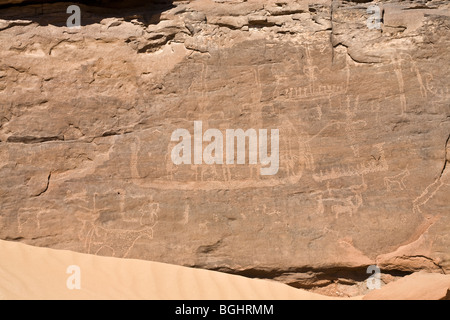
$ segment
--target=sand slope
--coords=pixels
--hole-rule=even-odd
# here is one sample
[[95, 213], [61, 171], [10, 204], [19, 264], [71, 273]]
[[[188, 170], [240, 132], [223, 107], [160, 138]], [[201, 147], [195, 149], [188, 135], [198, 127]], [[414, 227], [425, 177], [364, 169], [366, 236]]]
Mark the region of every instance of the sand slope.
[[[210, 300], [269, 300], [286, 299], [309, 300], [336, 299], [301, 290], [273, 281], [250, 279], [239, 276], [154, 262], [103, 257], [51, 249], [34, 247], [14, 242], [0, 241], [0, 299], [117, 299]], [[373, 299], [377, 300], [402, 299], [427, 299], [431, 300], [446, 299], [450, 298], [450, 275], [424, 273], [420, 272], [405, 277], [371, 292], [364, 297], [357, 297], [352, 299]], [[68, 279], [73, 275], [67, 273], [68, 266], [79, 266], [81, 290], [70, 290], [67, 285]]]
[[[65, 251], [33, 247], [18, 243], [0, 241], [0, 299], [188, 299], [319, 299], [331, 299], [327, 297], [292, 288], [286, 285], [271, 281], [248, 279], [243, 277], [147, 261], [118, 259], [94, 256]], [[72, 265], [79, 266], [81, 271], [81, 290], [69, 290], [66, 284], [68, 279], [71, 275], [66, 273], [67, 268]]]
[[434, 273], [418, 272], [388, 284], [379, 290], [372, 291], [365, 296], [364, 300], [450, 300], [450, 275], [446, 275]]

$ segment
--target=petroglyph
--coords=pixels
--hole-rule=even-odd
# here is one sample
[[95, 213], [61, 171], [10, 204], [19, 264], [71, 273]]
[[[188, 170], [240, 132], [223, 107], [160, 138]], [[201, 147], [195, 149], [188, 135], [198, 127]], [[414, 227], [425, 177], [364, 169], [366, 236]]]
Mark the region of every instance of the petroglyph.
[[322, 119], [323, 111], [322, 113], [322, 108], [319, 104], [316, 108], [318, 116], [317, 120], [321, 121], [320, 120]]
[[367, 184], [365, 183], [364, 176], [361, 176], [362, 182], [360, 185], [350, 186], [347, 190], [354, 194], [343, 199], [338, 198], [330, 199], [324, 199], [324, 201], [336, 201], [337, 204], [332, 205], [331, 209], [337, 220], [340, 216], [338, 215], [347, 214], [351, 217], [356, 213], [363, 203], [363, 199], [362, 195], [367, 189]]
[[388, 171], [389, 167], [385, 157], [384, 147], [384, 143], [373, 146], [378, 150], [379, 154], [377, 159], [372, 158], [369, 162], [361, 163], [355, 166], [339, 167], [334, 168], [327, 170], [320, 170], [320, 174], [314, 174], [313, 177], [315, 181], [320, 182], [337, 179], [344, 177], [361, 176], [366, 175], [371, 173], [384, 172]]
[[417, 80], [418, 81], [421, 94], [422, 97], [425, 98], [427, 97], [427, 89], [425, 86], [422, 75], [419, 68], [416, 63], [410, 55], [409, 57], [409, 61], [411, 64], [411, 69], [414, 73], [415, 72]]
[[405, 182], [406, 178], [410, 176], [410, 172], [407, 167], [405, 170], [404, 170], [400, 173], [394, 176], [386, 177], [384, 179], [384, 183], [388, 192], [390, 192], [394, 190], [398, 190], [402, 191], [406, 189], [406, 187]]
[[[238, 189], [254, 187], [271, 187], [279, 185], [294, 184], [300, 180], [303, 174], [304, 167], [313, 168], [314, 162], [310, 148], [303, 140], [305, 136], [300, 134], [293, 124], [289, 121], [288, 132], [280, 133], [283, 143], [288, 143], [288, 137], [292, 137], [293, 133], [295, 138], [292, 143], [297, 143], [296, 148], [288, 146], [288, 150], [284, 146], [280, 146], [280, 171], [285, 172], [285, 177], [281, 178], [275, 175], [273, 178], [265, 179], [255, 177], [256, 169], [261, 168], [261, 164], [250, 165], [244, 170], [248, 173], [247, 177], [235, 178], [233, 173], [235, 169], [241, 169], [236, 164], [232, 165], [217, 165], [211, 166], [191, 164], [188, 169], [172, 164], [165, 164], [166, 174], [164, 175], [168, 179], [156, 179], [147, 181], [141, 178], [138, 167], [140, 162], [141, 138], [136, 136], [130, 146], [130, 165], [132, 181], [136, 185], [145, 188], [152, 188], [166, 190], [203, 190], [226, 189]], [[192, 180], [186, 181], [176, 181], [175, 176], [181, 170], [191, 173]], [[172, 150], [173, 144], [172, 142], [167, 150]], [[282, 138], [284, 133], [287, 138]], [[166, 155], [166, 160], [171, 155]], [[296, 150], [295, 154], [290, 150]], [[166, 183], [170, 180], [170, 184]]]
[[407, 106], [405, 90], [405, 85], [402, 68], [402, 58], [393, 59], [393, 61], [392, 62], [394, 66], [394, 71], [396, 75], [399, 88], [400, 96], [401, 110], [402, 115], [406, 112]]
[[447, 100], [450, 95], [450, 87], [448, 86], [435, 86], [434, 82], [434, 78], [433, 74], [429, 73], [425, 74], [425, 84], [427, 91], [433, 95], [434, 97], [438, 98], [438, 101], [447, 101]]
[[137, 230], [110, 229], [99, 226], [93, 226], [87, 236], [88, 243], [87, 248], [87, 253], [106, 255], [117, 257], [126, 258], [134, 247], [137, 241], [144, 238], [151, 240], [153, 239], [153, 226], [151, 227], [141, 228]]
[[413, 200], [413, 206], [414, 212], [422, 213], [421, 207], [425, 206], [436, 194], [442, 187], [450, 185], [450, 171], [448, 166], [450, 162], [450, 134], [445, 143], [444, 164], [442, 169], [439, 175], [435, 181], [426, 187], [420, 196]]
[[314, 215], [318, 215], [319, 216], [324, 214], [325, 212], [325, 207], [324, 203], [323, 194], [319, 194], [317, 197], [317, 208], [315, 212], [314, 211]]
[[273, 208], [272, 209], [268, 209], [266, 204], [263, 204], [262, 207], [258, 206], [257, 212], [259, 212], [264, 215], [272, 216], [274, 215], [279, 216], [281, 215], [281, 211], [278, 210]]
[[[294, 125], [292, 121], [286, 116], [280, 116], [281, 126], [286, 129], [281, 137], [284, 147], [287, 152], [281, 153], [281, 159], [280, 163], [282, 163], [287, 175], [292, 176], [301, 175], [304, 169], [313, 171], [315, 168], [315, 162], [311, 147], [310, 140], [307, 139], [308, 135], [298, 129], [301, 125]], [[292, 150], [296, 150], [297, 149], [299, 150], [294, 154]]]
[[315, 98], [321, 98], [325, 97], [338, 96], [346, 93], [346, 88], [341, 85], [316, 85], [313, 87], [310, 86], [306, 87], [291, 87], [281, 90], [277, 90], [274, 94], [275, 98], [278, 97], [282, 99], [291, 100], [297, 100]]
[[314, 215], [321, 215], [327, 212], [328, 209], [338, 220], [343, 215], [347, 215], [352, 218], [354, 214], [358, 212], [359, 208], [363, 205], [363, 193], [367, 191], [367, 185], [364, 176], [361, 176], [361, 183], [349, 186], [349, 187], [337, 189], [332, 189], [327, 183], [327, 190], [315, 194], [317, 202], [317, 208]]
[[[76, 218], [82, 225], [79, 235], [79, 240], [84, 242], [84, 247], [87, 253], [95, 254], [107, 255], [126, 258], [135, 245], [137, 241], [143, 238], [153, 239], [153, 228], [157, 225], [158, 215], [160, 210], [159, 205], [151, 200], [142, 205], [138, 212], [138, 215], [133, 217], [131, 212], [127, 213], [130, 218], [121, 220], [122, 222], [126, 222], [127, 228], [112, 228], [103, 225], [100, 220], [101, 214], [111, 211], [111, 207], [105, 207], [99, 208], [97, 202], [100, 195], [95, 192], [92, 197], [92, 208], [89, 205], [91, 201], [86, 198], [87, 192], [82, 192], [77, 194], [69, 194], [65, 201], [69, 203], [74, 203], [78, 206], [75, 214]], [[80, 202], [87, 204], [80, 206]], [[125, 218], [126, 213], [121, 212]]]
[[432, 183], [426, 187], [420, 196], [413, 200], [413, 208], [414, 212], [422, 213], [421, 208], [427, 204], [436, 194], [444, 186], [450, 186], [450, 170], [446, 170], [442, 175], [442, 176], [437, 179]]
[[325, 200], [338, 202], [339, 204], [332, 205], [331, 209], [332, 211], [335, 215], [336, 219], [339, 219], [339, 215], [346, 214], [348, 214], [351, 218], [355, 212], [356, 213], [363, 203], [363, 201], [361, 195], [355, 193], [355, 195], [344, 199], [327, 199]]
[[36, 208], [30, 207], [32, 208], [19, 209], [17, 216], [18, 233], [22, 233], [23, 232], [23, 228], [26, 224], [30, 227], [34, 227], [39, 230], [41, 227], [41, 217], [42, 213], [43, 213], [41, 208]]
[[[274, 69], [272, 72], [276, 80], [276, 86], [272, 95], [273, 99], [292, 100], [302, 100], [304, 99], [309, 100], [313, 98], [330, 98], [344, 94], [348, 91], [349, 73], [349, 68], [347, 68], [348, 76], [346, 85], [338, 84], [325, 84], [320, 82], [320, 78], [325, 74], [328, 74], [332, 71], [325, 68], [321, 70], [314, 62], [312, 58], [311, 50], [307, 45], [305, 48], [305, 65], [298, 72], [302, 72], [307, 81], [307, 85], [302, 85], [293, 87], [291, 86], [287, 86], [286, 83], [293, 83], [288, 79], [287, 75], [282, 72], [276, 72]], [[298, 67], [296, 64], [291, 67]]]
[[356, 112], [359, 107], [359, 96], [357, 96], [353, 108], [351, 106], [350, 97], [347, 97], [347, 108], [345, 113], [346, 115], [346, 123], [345, 130], [352, 149], [355, 157], [360, 157], [360, 150], [357, 144], [357, 134], [358, 126], [362, 127], [362, 128], [367, 126], [367, 122], [363, 120], [359, 120], [355, 121], [354, 119], [356, 116]]
[[182, 224], [184, 224], [185, 225], [189, 223], [190, 207], [190, 206], [188, 203], [185, 207], [185, 211], [184, 209]]
[[[255, 67], [253, 70], [256, 87], [258, 89], [255, 94], [254, 92], [252, 95], [252, 101], [257, 104], [259, 104], [260, 103], [262, 99], [263, 91], [261, 80], [260, 69], [259, 71], [259, 66], [255, 66]], [[258, 112], [260, 117], [262, 113], [260, 108], [259, 112]], [[260, 123], [256, 123], [256, 125], [262, 125], [262, 122], [258, 122]], [[261, 117], [259, 120], [261, 121], [262, 120]]]

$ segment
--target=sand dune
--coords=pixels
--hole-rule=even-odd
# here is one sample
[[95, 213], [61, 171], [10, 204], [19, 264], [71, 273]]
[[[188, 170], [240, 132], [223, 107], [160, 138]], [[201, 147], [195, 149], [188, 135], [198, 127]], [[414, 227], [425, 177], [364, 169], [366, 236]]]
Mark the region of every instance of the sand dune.
[[380, 290], [375, 290], [367, 294], [364, 298], [364, 300], [441, 300], [450, 300], [450, 276], [441, 274], [434, 273], [418, 272], [403, 278], [399, 280], [388, 284]]
[[[104, 299], [199, 300], [322, 300], [337, 299], [298, 289], [273, 281], [253, 279], [216, 272], [147, 261], [102, 257], [66, 251], [34, 247], [14, 242], [0, 241], [0, 299], [59, 299], [68, 300], [89, 299]], [[371, 292], [364, 297], [356, 297], [351, 299], [373, 299], [377, 300], [392, 299], [427, 299], [431, 300], [446, 299], [450, 298], [450, 275], [419, 272], [403, 278]], [[76, 267], [80, 272], [80, 289], [68, 289], [73, 285], [77, 284], [74, 278]]]
[[[18, 243], [0, 241], [0, 299], [7, 299], [187, 299], [216, 299], [220, 300], [235, 299], [331, 299], [331, 298], [296, 289], [283, 284], [272, 281], [250, 279], [238, 276], [153, 262], [102, 257], [50, 249], [33, 247]], [[72, 274], [66, 274], [68, 267], [73, 265], [80, 268], [80, 275], [81, 290], [69, 290], [67, 286], [68, 279]]]

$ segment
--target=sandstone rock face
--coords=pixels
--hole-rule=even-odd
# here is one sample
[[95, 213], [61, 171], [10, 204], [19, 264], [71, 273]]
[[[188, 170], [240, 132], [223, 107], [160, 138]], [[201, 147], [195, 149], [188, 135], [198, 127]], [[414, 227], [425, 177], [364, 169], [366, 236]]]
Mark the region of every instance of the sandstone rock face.
[[[1, 1], [0, 43], [0, 238], [34, 245], [116, 257], [137, 258], [275, 279], [303, 288], [336, 286], [336, 292], [365, 278], [367, 266], [377, 264], [384, 273], [395, 275], [423, 270], [441, 273], [450, 271], [450, 144], [449, 4], [444, 1], [390, 1], [364, 3], [321, 0], [299, 1], [252, 0], [246, 1], [197, 0], [151, 3], [121, 8], [81, 5], [81, 29], [65, 27], [67, 3], [9, 5], [12, 1]], [[223, 160], [226, 156], [226, 130], [254, 129], [262, 142], [260, 129], [268, 129], [268, 142], [278, 129], [278, 147], [274, 140], [267, 146], [269, 154], [278, 152], [279, 163], [276, 174], [262, 175], [261, 149], [256, 148], [257, 162], [250, 164], [248, 153], [244, 164], [207, 164], [203, 161], [177, 165], [173, 162], [172, 151], [180, 141], [171, 138], [178, 128], [190, 131], [193, 156], [211, 143], [200, 138], [208, 129], [216, 129], [224, 135]], [[377, 4], [381, 14], [381, 29], [369, 28], [367, 7]], [[194, 137], [194, 122], [202, 124], [199, 140]]]

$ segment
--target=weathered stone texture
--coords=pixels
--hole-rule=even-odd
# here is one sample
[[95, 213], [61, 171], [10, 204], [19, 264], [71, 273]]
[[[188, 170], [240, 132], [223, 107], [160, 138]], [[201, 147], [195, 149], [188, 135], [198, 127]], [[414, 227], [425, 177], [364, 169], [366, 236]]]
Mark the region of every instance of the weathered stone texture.
[[[338, 270], [358, 272], [375, 263], [385, 272], [450, 271], [450, 154], [449, 149], [450, 125], [450, 32], [449, 4], [444, 1], [378, 2], [385, 12], [381, 30], [366, 27], [368, 3], [329, 1], [178, 1], [169, 6], [101, 10], [82, 4], [82, 27], [74, 30], [64, 27], [67, 3], [2, 7], [0, 15], [0, 238], [36, 245], [102, 255], [144, 259], [274, 278], [302, 287], [327, 284], [338, 280], [316, 275]], [[193, 133], [194, 121], [203, 121], [203, 129], [280, 129], [280, 168], [276, 176], [259, 176], [259, 165], [173, 165], [170, 156], [175, 143], [170, 141], [172, 132], [180, 127]]]

